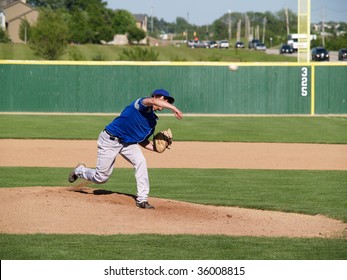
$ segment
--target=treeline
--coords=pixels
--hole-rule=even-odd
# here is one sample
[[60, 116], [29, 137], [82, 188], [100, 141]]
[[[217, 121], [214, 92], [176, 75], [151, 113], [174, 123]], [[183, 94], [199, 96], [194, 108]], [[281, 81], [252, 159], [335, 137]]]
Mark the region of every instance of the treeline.
[[[80, 44], [89, 43], [98, 44], [103, 41], [107, 42], [112, 40], [115, 34], [129, 34], [130, 38], [130, 41], [138, 41], [144, 38], [146, 35], [143, 30], [136, 27], [136, 19], [131, 13], [125, 10], [114, 10], [107, 8], [107, 3], [100, 0], [27, 0], [28, 4], [39, 9], [41, 14], [47, 15], [52, 11], [59, 15], [60, 23], [66, 28], [66, 40], [69, 42], [82, 43]], [[29, 41], [31, 34], [29, 34]]]
[[[26, 21], [22, 21], [19, 32], [20, 38], [29, 44], [36, 54], [45, 59], [52, 60], [56, 60], [65, 52], [67, 45], [71, 43], [80, 44], [87, 44], [85, 43], [98, 44], [113, 40], [115, 34], [126, 34], [130, 43], [138, 42], [145, 38], [147, 34], [141, 29], [136, 27], [136, 19], [131, 13], [125, 10], [114, 10], [107, 8], [107, 3], [100, 0], [28, 0], [27, 3], [39, 10], [39, 16], [37, 22], [32, 26]], [[0, 42], [8, 42], [9, 40], [4, 32], [0, 33]], [[75, 53], [73, 56], [79, 55]]]
[[[192, 25], [185, 19], [181, 17], [176, 18], [176, 23], [166, 23], [163, 19], [159, 20], [156, 18], [153, 19], [154, 24], [154, 32], [158, 33], [162, 32], [175, 34], [175, 39], [181, 39], [197, 37], [202, 40], [222, 40], [231, 38], [236, 40], [238, 33], [240, 38], [244, 38], [250, 36], [263, 38], [263, 31], [265, 31], [265, 41], [270, 42], [270, 38], [272, 38], [272, 42], [275, 46], [286, 40], [287, 34], [287, 25], [285, 10], [282, 10], [276, 13], [267, 12], [263, 13], [255, 12], [240, 13], [236, 12], [224, 14], [209, 25], [200, 26]], [[288, 26], [290, 33], [297, 33], [297, 15], [288, 9]], [[246, 24], [248, 20], [248, 25]]]
[[[130, 43], [135, 43], [140, 41], [148, 35], [159, 38], [161, 34], [172, 34], [172, 40], [188, 40], [196, 37], [202, 40], [219, 40], [239, 38], [246, 41], [252, 36], [263, 41], [268, 47], [279, 45], [287, 41], [287, 33], [297, 33], [297, 15], [290, 10], [282, 10], [275, 13], [267, 12], [263, 13], [255, 12], [239, 13], [235, 12], [224, 14], [209, 25], [199, 26], [190, 23], [184, 17], [177, 17], [175, 22], [167, 22], [163, 19], [148, 16], [148, 30], [147, 34], [141, 29], [136, 27], [136, 20], [133, 14], [125, 10], [114, 10], [107, 8], [107, 3], [101, 0], [27, 0], [27, 3], [39, 10], [40, 14], [37, 23], [31, 27], [28, 22], [23, 21], [20, 30], [20, 36], [23, 41], [29, 42], [30, 46], [42, 57], [48, 59], [56, 59], [63, 53], [68, 43], [84, 44], [88, 43], [97, 44], [112, 41], [115, 34], [127, 34]], [[346, 31], [347, 27], [345, 22], [338, 25], [330, 24], [334, 29], [328, 30], [330, 37], [326, 36], [324, 41], [327, 49], [334, 50], [347, 46], [347, 36], [338, 36], [339, 31]], [[5, 32], [0, 29], [0, 42], [8, 42]], [[324, 44], [322, 39], [319, 35], [317, 40], [312, 43], [312, 47]]]
[[[269, 12], [262, 13], [258, 12], [237, 13], [239, 12], [226, 13], [209, 25], [199, 26], [189, 23], [188, 20], [182, 17], [177, 17], [175, 22], [167, 22], [163, 19], [147, 15], [148, 19], [148, 31], [149, 35], [159, 38], [162, 33], [170, 33], [174, 35], [173, 39], [180, 40], [191, 39], [197, 37], [203, 40], [220, 40], [232, 38], [236, 39], [238, 32], [240, 37], [244, 37], [251, 35], [260, 39], [264, 39], [266, 44], [270, 46], [270, 38], [272, 45], [277, 45], [286, 41], [287, 33], [297, 33], [297, 15], [292, 11], [283, 9], [275, 13]], [[136, 22], [134, 16], [129, 12], [125, 10], [114, 10], [107, 8], [107, 2], [100, 0], [27, 0], [27, 3], [35, 7], [42, 8], [49, 8], [56, 11], [60, 10], [65, 12], [65, 18], [68, 23], [68, 40], [73, 42], [84, 43], [99, 43], [102, 41], [112, 41], [114, 34], [129, 34], [132, 41], [138, 41], [145, 37], [136, 27]], [[347, 23], [341, 23], [337, 30], [332, 30], [332, 36], [337, 36], [335, 32], [347, 29]], [[246, 25], [248, 19], [249, 26]]]

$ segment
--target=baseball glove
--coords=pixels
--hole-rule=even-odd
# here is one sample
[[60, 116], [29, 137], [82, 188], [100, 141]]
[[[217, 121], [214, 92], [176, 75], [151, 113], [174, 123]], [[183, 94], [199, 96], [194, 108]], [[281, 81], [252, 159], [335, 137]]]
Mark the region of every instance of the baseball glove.
[[169, 128], [166, 130], [161, 131], [154, 135], [153, 140], [154, 149], [159, 153], [161, 153], [171, 146], [173, 138], [172, 137], [172, 133], [170, 128]]

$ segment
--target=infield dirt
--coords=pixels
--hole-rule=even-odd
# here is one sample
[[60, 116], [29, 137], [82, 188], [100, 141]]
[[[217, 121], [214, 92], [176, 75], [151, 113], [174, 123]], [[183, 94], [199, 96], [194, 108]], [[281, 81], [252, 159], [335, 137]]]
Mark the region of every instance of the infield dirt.
[[[147, 233], [170, 234], [219, 234], [235, 236], [277, 236], [300, 237], [338, 237], [343, 235], [347, 224], [320, 215], [314, 216], [298, 214], [225, 207], [208, 206], [150, 197], [150, 203], [156, 206], [156, 210], [144, 210], [135, 207], [134, 199], [131, 195], [105, 191], [80, 179], [71, 187], [60, 187], [0, 188], [0, 233], [69, 233], [92, 234], [128, 234]], [[144, 151], [149, 168], [227, 168], [339, 170], [347, 170], [347, 145], [272, 144], [257, 143], [208, 143], [176, 142], [170, 151], [160, 154]], [[0, 140], [1, 166], [29, 166], [72, 167], [79, 161], [83, 160], [90, 166], [95, 166], [96, 156], [96, 141], [34, 140], [17, 140], [6, 139]], [[131, 167], [124, 159], [117, 159], [116, 168]]]

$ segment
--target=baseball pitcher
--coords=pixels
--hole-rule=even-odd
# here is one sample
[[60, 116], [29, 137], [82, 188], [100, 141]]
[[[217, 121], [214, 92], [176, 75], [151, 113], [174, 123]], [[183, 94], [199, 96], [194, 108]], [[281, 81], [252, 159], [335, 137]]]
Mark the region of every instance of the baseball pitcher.
[[135, 170], [135, 175], [137, 187], [137, 193], [136, 206], [140, 208], [149, 209], [155, 208], [147, 202], [150, 188], [146, 161], [138, 144], [147, 149], [156, 152], [163, 153], [172, 143], [172, 133], [170, 129], [159, 132], [154, 136], [152, 141], [148, 140], [154, 133], [158, 118], [155, 111], [162, 111], [164, 108], [172, 111], [175, 117], [179, 120], [183, 118], [183, 114], [178, 108], [173, 105], [174, 99], [165, 89], [158, 89], [152, 92], [151, 97], [145, 97], [137, 99], [124, 109], [121, 114], [105, 127], [105, 129], [99, 134], [98, 141], [97, 163], [95, 169], [87, 168], [84, 163], [79, 163], [70, 173], [68, 179], [70, 183], [74, 183], [79, 177], [98, 184], [106, 183], [111, 175], [116, 158], [119, 154], [132, 164]]

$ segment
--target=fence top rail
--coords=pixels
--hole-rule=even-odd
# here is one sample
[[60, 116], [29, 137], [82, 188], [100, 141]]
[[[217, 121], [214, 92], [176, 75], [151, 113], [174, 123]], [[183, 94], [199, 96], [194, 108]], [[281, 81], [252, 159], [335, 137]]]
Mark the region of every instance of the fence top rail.
[[269, 66], [286, 67], [290, 66], [295, 67], [325, 66], [343, 66], [347, 67], [347, 63], [335, 62], [326, 62], [322, 63], [316, 62], [303, 63], [293, 62], [182, 62], [160, 61], [150, 61], [152, 62], [144, 61], [52, 61], [30, 60], [0, 60], [0, 65], [60, 65], [93, 66], [219, 66], [223, 67], [232, 65], [252, 67], [256, 66], [258, 67]]

